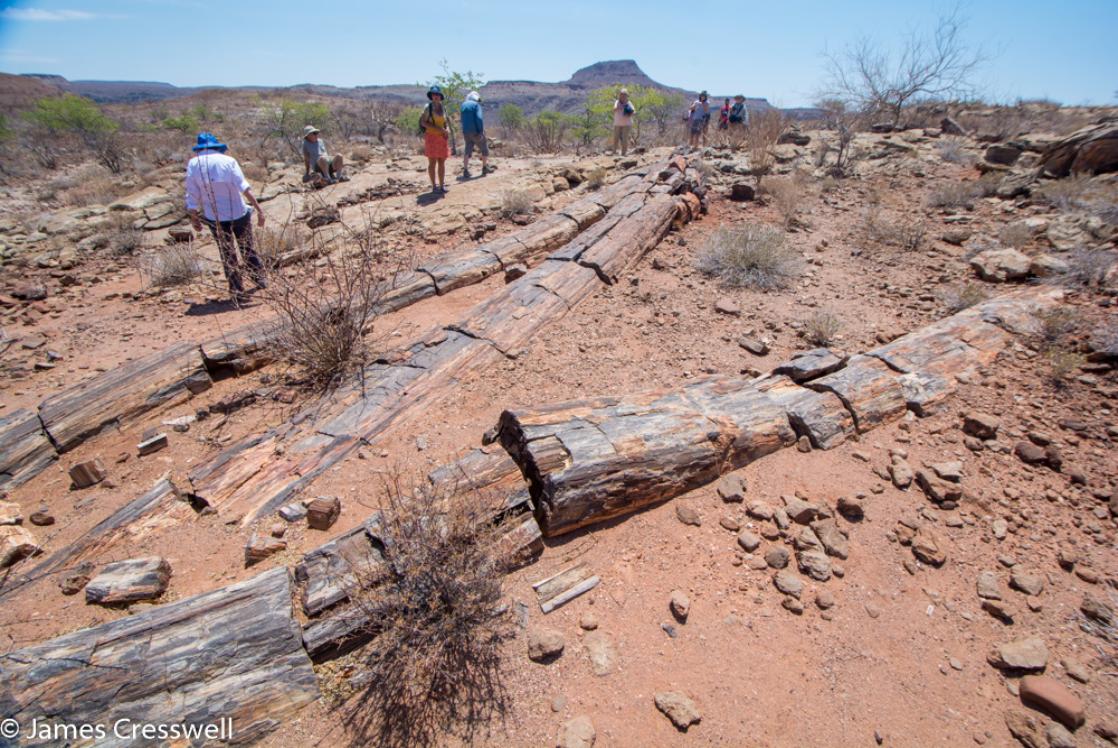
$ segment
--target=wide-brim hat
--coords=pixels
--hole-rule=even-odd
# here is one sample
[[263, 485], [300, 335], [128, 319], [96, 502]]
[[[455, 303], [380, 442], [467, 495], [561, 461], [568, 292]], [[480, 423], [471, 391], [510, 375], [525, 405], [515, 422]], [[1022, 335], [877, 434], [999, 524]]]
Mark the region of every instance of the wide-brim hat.
[[216, 136], [209, 132], [203, 132], [198, 134], [196, 141], [196, 145], [191, 149], [195, 152], [205, 150], [215, 150], [223, 152], [229, 147], [220, 141]]
[[700, 99], [705, 98], [709, 98], [709, 94], [706, 90], [702, 90], [699, 95]]
[[623, 87], [622, 89], [621, 87], [618, 93], [620, 95], [629, 95], [629, 93], [628, 89]]
[[443, 94], [439, 86], [435, 85], [436, 86], [431, 86], [427, 92], [427, 99], [432, 100], [434, 95], [438, 95], [443, 98]]
[[312, 134], [318, 133], [321, 131], [312, 125], [308, 125], [304, 127], [303, 134], [304, 139]]

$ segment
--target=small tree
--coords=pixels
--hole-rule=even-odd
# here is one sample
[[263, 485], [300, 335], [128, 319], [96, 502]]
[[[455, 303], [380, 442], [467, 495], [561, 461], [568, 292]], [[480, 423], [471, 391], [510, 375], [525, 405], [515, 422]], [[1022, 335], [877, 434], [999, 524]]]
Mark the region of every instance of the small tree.
[[37, 100], [33, 108], [23, 114], [31, 128], [31, 149], [42, 165], [52, 169], [57, 163], [57, 154], [67, 139], [74, 139], [82, 146], [92, 151], [99, 161], [114, 173], [119, 173], [123, 167], [124, 152], [116, 133], [120, 125], [104, 114], [92, 100], [72, 94], [65, 94], [60, 97], [47, 97]]
[[[470, 90], [479, 90], [485, 83], [482, 73], [450, 71], [446, 58], [439, 62], [443, 73], [436, 76], [428, 82], [427, 86], [438, 85], [443, 95], [443, 103], [447, 114], [448, 120], [458, 115], [461, 106]], [[456, 152], [456, 143], [455, 128], [451, 127], [451, 148]]]
[[530, 148], [537, 153], [554, 153], [559, 151], [562, 146], [566, 133], [571, 124], [571, 118], [567, 115], [555, 111], [545, 110], [532, 119], [525, 128], [525, 137]]
[[278, 105], [265, 111], [265, 141], [275, 136], [287, 144], [297, 156], [301, 153], [302, 130], [308, 124], [326, 124], [330, 118], [330, 110], [325, 104], [317, 102], [299, 102], [284, 100]]
[[[633, 141], [639, 142], [643, 125], [654, 123], [658, 133], [662, 135], [667, 131], [669, 123], [683, 109], [684, 101], [682, 94], [652, 87], [636, 84], [625, 86], [629, 94], [629, 99], [635, 109]], [[613, 107], [622, 84], [616, 84], [591, 91], [587, 98], [587, 112], [584, 125], [580, 129], [581, 139], [590, 144], [583, 138], [587, 135], [593, 138], [604, 134], [608, 135], [611, 131]]]
[[[850, 109], [842, 99], [823, 99], [815, 105], [824, 112], [823, 121], [825, 126], [837, 133], [837, 145], [835, 149], [835, 163], [826, 169], [830, 175], [838, 177], [846, 176], [853, 153], [852, 148], [854, 136], [862, 121], [862, 113]], [[830, 146], [824, 142], [818, 157], [818, 166], [823, 167], [831, 150]]]
[[508, 138], [520, 130], [523, 126], [525, 122], [525, 116], [521, 107], [511, 102], [501, 106], [498, 113], [498, 118], [504, 138]]
[[893, 55], [883, 51], [881, 45], [864, 38], [840, 54], [824, 53], [829, 76], [827, 95], [845, 100], [861, 111], [890, 117], [892, 125], [899, 123], [904, 106], [921, 100], [963, 96], [969, 92], [971, 79], [975, 71], [985, 59], [981, 51], [969, 49], [961, 36], [966, 24], [955, 9], [939, 19], [935, 28], [930, 34], [912, 33], [901, 47], [899, 54]]

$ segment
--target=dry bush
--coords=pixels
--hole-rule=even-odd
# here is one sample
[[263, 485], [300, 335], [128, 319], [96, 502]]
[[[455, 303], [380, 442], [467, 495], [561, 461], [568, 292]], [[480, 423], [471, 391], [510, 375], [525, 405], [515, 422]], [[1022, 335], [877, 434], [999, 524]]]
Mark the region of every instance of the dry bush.
[[785, 228], [791, 228], [799, 222], [799, 213], [805, 198], [806, 186], [803, 179], [798, 176], [792, 177], [772, 177], [764, 181], [760, 190], [772, 198], [772, 202], [782, 217]]
[[1033, 235], [1031, 229], [1023, 222], [1019, 221], [1017, 222], [1009, 223], [1002, 226], [998, 233], [998, 239], [1001, 244], [1018, 249], [1027, 245], [1031, 240]]
[[351, 232], [350, 241], [344, 242], [345, 249], [325, 253], [317, 262], [303, 265], [296, 273], [271, 272], [263, 299], [276, 314], [277, 324], [272, 336], [279, 359], [295, 371], [299, 383], [315, 391], [327, 391], [342, 384], [347, 377], [362, 372], [371, 359], [371, 350], [365, 336], [372, 332], [380, 300], [391, 284], [382, 276], [379, 253], [369, 232]]
[[1079, 328], [1081, 320], [1080, 315], [1074, 307], [1064, 306], [1058, 306], [1039, 313], [1035, 315], [1038, 322], [1038, 339], [1042, 348], [1049, 349], [1060, 344], [1065, 337], [1073, 333]]
[[697, 269], [705, 275], [718, 278], [723, 284], [733, 287], [748, 287], [766, 290], [786, 288], [799, 271], [799, 256], [786, 244], [784, 232], [770, 226], [759, 224], [745, 224], [737, 227], [721, 227], [711, 234], [699, 255], [696, 264]]
[[266, 167], [253, 161], [246, 161], [241, 163], [243, 173], [248, 181], [258, 187], [268, 182], [268, 171]]
[[929, 207], [943, 209], [956, 209], [963, 208], [971, 211], [975, 206], [975, 200], [978, 195], [978, 190], [973, 182], [947, 182], [936, 186], [930, 193], [927, 200]]
[[406, 495], [397, 477], [388, 488], [378, 527], [385, 562], [359, 579], [350, 595], [375, 640], [358, 655], [357, 677], [368, 683], [346, 717], [362, 744], [388, 746], [426, 746], [440, 744], [450, 732], [470, 745], [475, 734], [507, 709], [500, 657], [502, 643], [512, 637], [510, 614], [502, 602], [502, 576], [506, 569], [498, 554], [499, 536], [488, 508], [495, 502], [475, 494], [443, 495], [431, 488]]
[[1053, 278], [1054, 282], [1070, 288], [1081, 289], [1100, 288], [1103, 284], [1107, 273], [1118, 260], [1118, 253], [1101, 250], [1077, 249], [1063, 257], [1068, 267], [1066, 271]]
[[349, 153], [349, 160], [356, 164], [362, 164], [371, 161], [374, 157], [374, 152], [371, 146], [359, 143], [351, 147]]
[[281, 259], [306, 247], [311, 241], [310, 231], [302, 224], [290, 223], [278, 227], [268, 226], [254, 230], [254, 249], [266, 267], [275, 268], [279, 266]]
[[1084, 207], [1090, 193], [1092, 185], [1090, 178], [1080, 175], [1050, 181], [1044, 184], [1038, 191], [1045, 201], [1062, 211], [1068, 211], [1078, 208]]
[[776, 145], [777, 141], [785, 126], [783, 114], [777, 109], [767, 109], [756, 112], [751, 112], [750, 121], [745, 133], [745, 144], [748, 155], [751, 170], [754, 175], [760, 177], [768, 173], [773, 163], [772, 147]]
[[974, 161], [974, 157], [970, 154], [966, 152], [964, 143], [961, 139], [953, 137], [945, 137], [937, 142], [935, 148], [941, 159], [949, 163], [962, 164], [969, 164]]
[[926, 227], [923, 221], [919, 219], [911, 221], [895, 221], [885, 218], [879, 209], [869, 208], [863, 213], [863, 228], [867, 238], [870, 242], [880, 245], [887, 245], [899, 247], [908, 251], [917, 251], [922, 247], [926, 234]]
[[1056, 389], [1062, 389], [1068, 385], [1070, 380], [1078, 371], [1085, 361], [1083, 356], [1075, 352], [1058, 349], [1048, 350], [1045, 356], [1048, 364], [1047, 379]]
[[146, 276], [149, 285], [155, 287], [171, 287], [189, 284], [201, 278], [204, 272], [203, 261], [193, 246], [188, 244], [175, 244], [159, 250], [143, 262], [140, 269], [142, 275]]
[[587, 188], [591, 190], [596, 190], [604, 186], [608, 173], [604, 167], [596, 167], [589, 172], [586, 179]]
[[841, 321], [832, 313], [824, 311], [816, 311], [805, 320], [801, 335], [808, 343], [820, 347], [825, 347], [831, 345], [842, 326]]
[[823, 194], [831, 194], [838, 190], [838, 181], [836, 177], [832, 175], [828, 175], [823, 178], [820, 183], [820, 189]]
[[518, 215], [530, 215], [533, 211], [534, 205], [530, 195], [526, 192], [522, 190], [507, 190], [502, 193], [499, 213], [503, 218], [510, 219]]
[[968, 282], [961, 286], [949, 288], [943, 295], [943, 301], [950, 314], [959, 312], [983, 302], [989, 298], [989, 294], [984, 285]]
[[133, 256], [143, 247], [144, 237], [144, 231], [128, 226], [123, 226], [105, 235], [106, 242], [105, 247], [110, 254], [116, 256]]

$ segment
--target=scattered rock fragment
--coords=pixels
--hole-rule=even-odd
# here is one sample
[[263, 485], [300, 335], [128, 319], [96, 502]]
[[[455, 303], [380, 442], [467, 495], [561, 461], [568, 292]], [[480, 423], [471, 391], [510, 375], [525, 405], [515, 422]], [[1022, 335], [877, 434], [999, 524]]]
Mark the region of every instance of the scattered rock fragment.
[[731, 473], [723, 476], [718, 482], [716, 486], [716, 490], [721, 499], [725, 502], [730, 503], [739, 503], [744, 501], [747, 488], [745, 480], [738, 475]]
[[898, 489], [905, 490], [912, 484], [914, 478], [914, 474], [912, 469], [906, 461], [898, 456], [894, 456], [892, 461], [888, 468], [889, 475], [893, 483]]
[[672, 590], [670, 597], [670, 609], [676, 619], [682, 623], [686, 621], [688, 617], [690, 608], [690, 600], [688, 596], [680, 590]]
[[827, 557], [823, 552], [814, 550], [801, 551], [797, 555], [797, 561], [800, 572], [805, 574], [814, 580], [822, 582], [829, 580], [832, 574], [831, 566]]
[[286, 550], [288, 542], [280, 537], [260, 535], [254, 532], [244, 547], [244, 556], [245, 566], [249, 567], [275, 554]]
[[527, 636], [528, 658], [536, 662], [549, 662], [561, 655], [565, 647], [565, 640], [561, 633], [553, 629], [542, 627], [536, 627], [529, 630]]
[[1044, 713], [1058, 721], [1070, 730], [1076, 730], [1085, 723], [1084, 707], [1080, 698], [1058, 680], [1046, 675], [1029, 675], [1021, 679], [1019, 686], [1021, 699], [1024, 704]]
[[976, 592], [979, 597], [986, 600], [1002, 600], [997, 573], [992, 571], [983, 571], [979, 573], [976, 582]]
[[1030, 257], [1017, 250], [1006, 246], [984, 250], [970, 260], [970, 266], [981, 279], [988, 282], [999, 283], [1020, 280], [1027, 278], [1031, 267]]
[[22, 510], [18, 503], [6, 501], [0, 501], [0, 526], [9, 525], [18, 525], [22, 523], [23, 519]]
[[594, 673], [598, 676], [607, 676], [614, 670], [618, 657], [611, 639], [603, 631], [595, 630], [586, 635], [583, 642]]
[[764, 553], [764, 560], [767, 565], [774, 569], [784, 569], [788, 564], [790, 555], [787, 549], [779, 546], [774, 546]]
[[41, 549], [30, 531], [19, 525], [2, 525], [0, 529], [0, 569], [4, 569], [25, 558], [39, 553]]
[[676, 515], [680, 522], [686, 525], [697, 526], [701, 526], [702, 522], [701, 517], [697, 511], [691, 506], [685, 502], [677, 502], [675, 507], [676, 511]]
[[32, 513], [29, 518], [32, 525], [39, 526], [49, 526], [55, 524], [55, 519], [49, 508], [44, 505]]
[[1015, 567], [1011, 574], [1010, 587], [1027, 595], [1034, 596], [1040, 595], [1044, 588], [1044, 578], [1040, 575], [1027, 572], [1019, 567]]
[[68, 472], [72, 482], [72, 489], [82, 489], [92, 486], [104, 480], [107, 476], [107, 471], [99, 457], [73, 465]]
[[1044, 670], [1047, 665], [1048, 657], [1048, 650], [1043, 640], [1032, 637], [1001, 644], [995, 647], [989, 654], [987, 659], [990, 664], [1002, 670], [1032, 672]]
[[975, 412], [968, 414], [964, 417], [963, 429], [964, 433], [979, 439], [986, 440], [994, 439], [1000, 427], [1000, 421], [996, 418], [987, 414]]
[[670, 719], [677, 729], [686, 732], [691, 725], [701, 722], [701, 715], [693, 700], [678, 692], [659, 692], [654, 695], [654, 701], [657, 709]]
[[761, 544], [761, 538], [750, 530], [742, 530], [737, 538], [737, 542], [740, 547], [747, 552], [751, 553], [756, 550]]
[[557, 742], [557, 748], [592, 748], [595, 743], [596, 737], [595, 729], [589, 717], [585, 715], [580, 715], [569, 720], [562, 725]]
[[839, 527], [834, 519], [824, 519], [811, 523], [811, 529], [819, 540], [824, 550], [829, 555], [841, 559], [847, 559], [849, 555], [849, 542], [846, 534]]
[[83, 561], [61, 579], [59, 584], [61, 591], [64, 595], [71, 595], [76, 594], [82, 590], [88, 583], [93, 576], [95, 571], [95, 565], [90, 561]]
[[341, 512], [341, 500], [337, 497], [320, 496], [311, 501], [307, 508], [306, 516], [308, 527], [318, 530], [328, 530], [334, 524]]
[[85, 589], [87, 603], [107, 605], [154, 599], [159, 597], [165, 592], [171, 576], [171, 567], [165, 559], [156, 556], [121, 561], [106, 565], [98, 575], [88, 582]]
[[148, 455], [159, 451], [167, 447], [169, 442], [167, 435], [163, 433], [153, 435], [149, 438], [146, 438], [137, 445], [138, 455], [143, 456]]
[[773, 580], [774, 586], [782, 593], [798, 598], [800, 597], [803, 591], [803, 581], [791, 571], [785, 569], [774, 573]]
[[304, 518], [307, 513], [307, 507], [301, 502], [294, 502], [282, 506], [276, 511], [281, 518], [289, 522], [295, 522]]
[[1030, 715], [1015, 711], [1005, 714], [1005, 722], [1010, 734], [1020, 742], [1026, 748], [1045, 748], [1045, 741], [1043, 737], [1037, 720]]
[[1081, 602], [1080, 609], [1083, 614], [1089, 619], [1108, 626], [1112, 624], [1115, 620], [1114, 612], [1112, 608], [1101, 600], [1086, 592]]
[[912, 550], [917, 559], [925, 563], [935, 566], [941, 566], [947, 561], [947, 555], [942, 542], [936, 533], [926, 526], [922, 526], [915, 534], [912, 540]]
[[1078, 748], [1078, 743], [1074, 735], [1066, 728], [1058, 722], [1050, 722], [1045, 729], [1045, 735], [1047, 739], [1049, 748]]

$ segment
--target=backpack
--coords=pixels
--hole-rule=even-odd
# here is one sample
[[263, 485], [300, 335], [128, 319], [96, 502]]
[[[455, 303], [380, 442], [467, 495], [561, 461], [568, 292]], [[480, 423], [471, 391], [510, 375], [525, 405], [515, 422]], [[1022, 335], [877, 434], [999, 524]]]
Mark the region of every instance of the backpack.
[[426, 134], [426, 128], [423, 123], [424, 117], [432, 117], [432, 104], [429, 102], [422, 111], [417, 130], [417, 135], [421, 137]]

